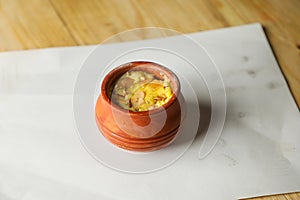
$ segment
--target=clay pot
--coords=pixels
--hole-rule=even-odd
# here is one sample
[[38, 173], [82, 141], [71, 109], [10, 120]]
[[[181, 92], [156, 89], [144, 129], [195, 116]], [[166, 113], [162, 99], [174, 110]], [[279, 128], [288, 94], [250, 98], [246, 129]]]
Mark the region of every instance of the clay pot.
[[[97, 124], [103, 135], [112, 143], [124, 149], [135, 151], [150, 151], [157, 150], [171, 143], [175, 139], [181, 120], [181, 110], [178, 98], [180, 94], [180, 84], [178, 79], [174, 73], [168, 69], [158, 64], [150, 62], [132, 62], [120, 66], [114, 69], [107, 74], [104, 79], [101, 86], [101, 93], [98, 98], [95, 110]], [[149, 111], [134, 112], [127, 110], [112, 102], [110, 98], [113, 86], [118, 79], [125, 73], [132, 70], [142, 71], [154, 74], [156, 78], [163, 79], [164, 74], [169, 79], [173, 94], [168, 102], [162, 106]]]

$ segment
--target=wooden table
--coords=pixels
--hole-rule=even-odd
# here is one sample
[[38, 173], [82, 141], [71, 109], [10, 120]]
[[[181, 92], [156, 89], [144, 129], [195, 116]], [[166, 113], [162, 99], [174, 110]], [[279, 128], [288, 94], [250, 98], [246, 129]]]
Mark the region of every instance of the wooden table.
[[[300, 0], [294, 0], [197, 0], [136, 0], [130, 1], [120, 0], [0, 0], [0, 51], [5, 51], [40, 48], [51, 47], [96, 44], [115, 34], [128, 29], [151, 26], [155, 26], [173, 29], [184, 33], [188, 33], [258, 22], [262, 23], [266, 33], [296, 102], [300, 108], [300, 7]], [[300, 192], [254, 199], [262, 199], [291, 200], [300, 199]]]

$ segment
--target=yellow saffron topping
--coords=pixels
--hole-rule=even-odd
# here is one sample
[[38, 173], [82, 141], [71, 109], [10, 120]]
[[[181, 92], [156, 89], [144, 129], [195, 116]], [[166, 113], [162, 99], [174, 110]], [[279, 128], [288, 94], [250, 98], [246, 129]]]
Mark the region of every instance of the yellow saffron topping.
[[173, 93], [170, 86], [170, 82], [165, 75], [163, 80], [155, 78], [153, 74], [141, 71], [130, 71], [121, 76], [121, 78], [117, 80], [116, 84], [114, 86], [111, 99], [117, 104], [124, 108], [129, 110], [138, 112], [139, 111], [145, 111], [154, 109], [159, 107], [163, 105], [169, 101]]

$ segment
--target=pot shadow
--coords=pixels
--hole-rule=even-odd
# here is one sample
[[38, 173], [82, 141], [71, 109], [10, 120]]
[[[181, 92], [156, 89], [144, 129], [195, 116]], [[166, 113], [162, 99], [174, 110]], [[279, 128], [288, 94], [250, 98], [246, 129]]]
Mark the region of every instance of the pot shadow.
[[[200, 101], [198, 98], [198, 102], [192, 101], [185, 101], [185, 100], [181, 95], [181, 105], [184, 105], [182, 111], [183, 109], [183, 118], [181, 126], [186, 126], [182, 128], [182, 129], [178, 134], [172, 146], [176, 147], [184, 145], [185, 146], [194, 143], [194, 141], [198, 139], [203, 135], [205, 135], [207, 131], [211, 121], [211, 117], [212, 113], [211, 104], [210, 102], [206, 102]], [[186, 108], [189, 107], [189, 108], [193, 108], [197, 107], [197, 105], [199, 109], [200, 119], [194, 119], [194, 121], [191, 121], [191, 119], [185, 119], [187, 118], [186, 114], [191, 114], [192, 111], [186, 112]], [[191, 132], [187, 126], [192, 125], [190, 126], [195, 126], [195, 123], [199, 123], [197, 124], [198, 126], [197, 133], [193, 132]]]
[[198, 125], [197, 135], [195, 136], [195, 140], [201, 136], [199, 135], [202, 135], [206, 133], [208, 129], [209, 125], [211, 121], [211, 117], [212, 113], [211, 104], [210, 102], [200, 102], [199, 105], [200, 115], [200, 119], [198, 123], [199, 127]]

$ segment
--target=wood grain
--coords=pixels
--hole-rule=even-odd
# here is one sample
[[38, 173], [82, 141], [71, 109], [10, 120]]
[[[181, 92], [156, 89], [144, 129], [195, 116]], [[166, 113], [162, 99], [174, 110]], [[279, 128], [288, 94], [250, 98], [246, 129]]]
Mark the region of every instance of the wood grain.
[[[300, 0], [294, 0], [171, 0], [162, 1], [158, 0], [88, 0], [0, 0], [0, 51], [4, 51], [64, 46], [97, 44], [115, 34], [129, 29], [153, 26], [173, 29], [183, 33], [187, 33], [233, 26], [256, 22], [262, 23], [268, 38], [293, 95], [300, 108], [300, 12]], [[286, 199], [291, 200], [300, 199], [299, 193], [288, 194], [257, 198], [255, 199]], [[140, 38], [133, 36], [132, 40]]]
[[299, 200], [300, 198], [300, 193], [291, 193], [289, 194], [285, 194], [286, 199], [291, 200]]
[[1, 0], [0, 3], [0, 43], [0, 51], [10, 50], [27, 49], [47, 47], [53, 46], [76, 45], [73, 39], [69, 37], [69, 33], [57, 15], [55, 11], [49, 2], [41, 0], [31, 0], [30, 3], [25, 0], [12, 1], [8, 0]]
[[247, 200], [291, 200], [287, 198], [289, 198], [294, 194], [281, 194], [279, 195], [265, 196], [266, 197], [251, 198]]

